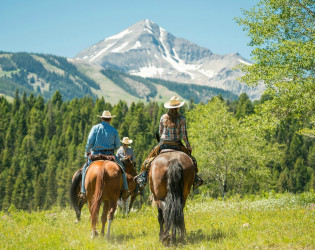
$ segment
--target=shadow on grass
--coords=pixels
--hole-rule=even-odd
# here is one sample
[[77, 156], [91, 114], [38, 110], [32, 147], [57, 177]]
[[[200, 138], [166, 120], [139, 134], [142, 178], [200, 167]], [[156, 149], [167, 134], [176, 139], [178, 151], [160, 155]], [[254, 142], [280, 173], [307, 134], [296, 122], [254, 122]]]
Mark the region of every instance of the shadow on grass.
[[125, 234], [111, 235], [110, 242], [115, 243], [123, 243], [128, 241], [128, 240], [137, 238], [142, 237], [147, 235], [147, 233], [145, 232], [143, 232], [139, 235], [135, 235], [131, 233]]
[[196, 231], [192, 231], [187, 234], [186, 237], [186, 243], [188, 243], [192, 244], [197, 243], [201, 241], [219, 241], [225, 238], [232, 237], [236, 236], [234, 232], [226, 232], [219, 228], [217, 229], [213, 229], [209, 232], [205, 233], [200, 229]]

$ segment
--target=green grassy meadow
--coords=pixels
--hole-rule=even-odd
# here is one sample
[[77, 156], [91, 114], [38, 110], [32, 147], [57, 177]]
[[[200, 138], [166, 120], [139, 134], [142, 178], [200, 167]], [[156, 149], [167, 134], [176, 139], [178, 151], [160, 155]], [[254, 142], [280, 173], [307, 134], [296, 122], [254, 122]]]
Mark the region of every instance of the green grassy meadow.
[[[277, 194], [267, 195], [263, 198], [256, 196], [241, 199], [236, 196], [223, 201], [200, 197], [188, 200], [184, 211], [187, 232], [185, 245], [179, 245], [178, 248], [191, 249], [249, 249], [253, 248], [298, 249], [315, 249], [315, 192], [310, 192], [297, 195], [289, 194]], [[86, 205], [82, 212], [82, 220], [75, 225], [75, 212], [69, 208], [62, 209], [57, 208], [47, 211], [32, 212], [18, 211], [11, 207], [9, 211], [0, 213], [0, 248], [9, 249], [165, 249], [158, 239], [159, 227], [157, 219], [157, 209], [145, 204], [140, 210], [133, 210], [127, 217], [121, 212], [116, 213], [111, 232], [111, 240], [107, 241], [103, 237], [99, 237], [94, 240], [90, 240], [90, 229], [89, 214]]]

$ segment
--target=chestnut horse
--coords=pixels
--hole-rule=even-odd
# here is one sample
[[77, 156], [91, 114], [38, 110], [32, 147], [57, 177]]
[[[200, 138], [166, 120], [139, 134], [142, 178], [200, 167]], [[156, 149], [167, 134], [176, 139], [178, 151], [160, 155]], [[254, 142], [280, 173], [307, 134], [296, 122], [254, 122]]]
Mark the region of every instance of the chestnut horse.
[[[73, 176], [72, 180], [72, 184], [70, 189], [70, 193], [71, 203], [75, 211], [76, 215], [76, 222], [80, 222], [81, 210], [86, 201], [79, 201], [78, 196], [80, 192], [82, 179], [82, 167], [81, 169], [77, 170]], [[138, 192], [135, 192], [136, 188], [136, 183], [133, 177], [137, 175], [134, 164], [128, 159], [126, 160], [121, 162], [124, 164], [129, 189], [131, 192], [131, 197], [127, 213], [131, 210], [133, 203], [135, 199], [139, 194]], [[123, 205], [125, 205], [127, 199], [123, 199], [121, 196], [120, 198], [122, 201]]]
[[[170, 243], [176, 243], [176, 235], [178, 232], [180, 241], [184, 243], [185, 237], [185, 226], [183, 209], [195, 177], [195, 168], [193, 162], [189, 156], [183, 152], [166, 149], [161, 151], [161, 154], [156, 157], [152, 162], [149, 174], [149, 181], [150, 189], [153, 195], [154, 201], [156, 202], [158, 211], [158, 219], [160, 227], [160, 239], [166, 246]], [[172, 236], [170, 233], [172, 230]]]
[[[116, 163], [112, 161], [102, 160], [98, 160], [91, 163], [88, 170], [86, 174], [85, 183], [87, 199], [91, 216], [91, 222], [92, 230], [91, 239], [95, 238], [97, 235], [96, 226], [99, 212], [101, 204], [104, 203], [102, 217], [102, 224], [101, 235], [104, 235], [104, 231], [106, 222], [108, 217], [108, 224], [106, 238], [109, 239], [110, 237], [110, 228], [114, 215], [115, 211], [117, 207], [117, 201], [120, 195], [120, 191], [122, 186], [122, 175], [120, 167]], [[78, 208], [80, 211], [83, 205], [76, 202], [78, 200], [76, 190], [77, 192], [78, 185], [74, 186], [75, 179], [78, 174], [78, 172], [74, 177], [71, 189], [71, 200], [72, 204], [76, 211], [77, 217], [78, 219]]]

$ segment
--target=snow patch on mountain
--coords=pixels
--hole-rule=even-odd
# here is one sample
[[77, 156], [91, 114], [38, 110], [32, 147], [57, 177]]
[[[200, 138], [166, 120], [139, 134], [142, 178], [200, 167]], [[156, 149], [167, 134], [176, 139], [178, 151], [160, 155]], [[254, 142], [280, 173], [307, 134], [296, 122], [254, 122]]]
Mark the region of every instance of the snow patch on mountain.
[[133, 75], [144, 77], [155, 77], [157, 75], [161, 76], [163, 74], [164, 70], [164, 68], [158, 68], [154, 66], [150, 66], [148, 67], [143, 67], [136, 71], [130, 71], [129, 73]]
[[103, 54], [110, 48], [114, 45], [116, 44], [114, 43], [108, 45], [93, 56], [94, 55], [90, 55], [93, 57], [88, 61], [91, 62], [92, 62], [97, 58]]
[[108, 38], [104, 39], [104, 41], [113, 40], [117, 40], [122, 38], [128, 34], [133, 32], [131, 31], [133, 30], [127, 29], [119, 33]]

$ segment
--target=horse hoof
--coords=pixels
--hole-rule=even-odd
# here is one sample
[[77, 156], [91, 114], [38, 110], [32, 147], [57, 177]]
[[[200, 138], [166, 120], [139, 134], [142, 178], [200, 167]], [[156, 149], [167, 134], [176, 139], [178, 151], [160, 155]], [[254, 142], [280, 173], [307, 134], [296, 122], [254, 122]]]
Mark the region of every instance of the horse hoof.
[[168, 234], [161, 237], [162, 238], [162, 242], [164, 246], [170, 246], [171, 239], [171, 235]]
[[76, 224], [80, 222], [79, 221], [77, 218], [74, 223]]
[[98, 237], [98, 233], [95, 229], [94, 235], [92, 231], [91, 235], [91, 239], [95, 239], [93, 238]]

